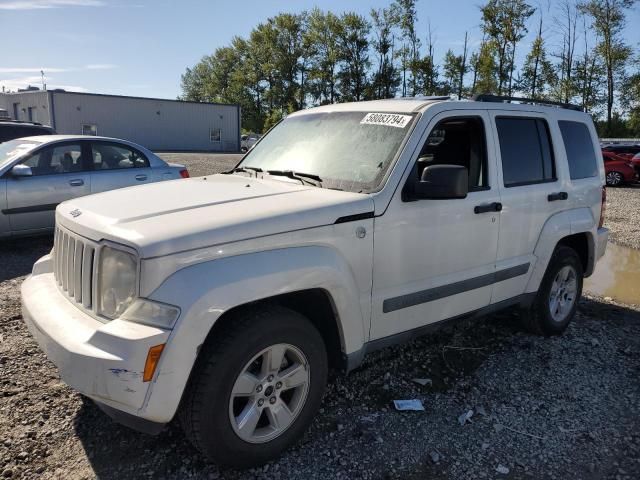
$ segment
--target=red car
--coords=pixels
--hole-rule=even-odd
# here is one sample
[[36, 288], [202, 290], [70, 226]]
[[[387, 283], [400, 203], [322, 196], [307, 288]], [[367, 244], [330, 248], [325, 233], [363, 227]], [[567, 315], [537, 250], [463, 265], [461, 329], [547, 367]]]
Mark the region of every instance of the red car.
[[636, 182], [638, 179], [638, 172], [634, 169], [634, 165], [628, 160], [608, 151], [602, 151], [604, 161], [606, 176], [606, 184], [609, 186], [618, 186], [627, 183]]

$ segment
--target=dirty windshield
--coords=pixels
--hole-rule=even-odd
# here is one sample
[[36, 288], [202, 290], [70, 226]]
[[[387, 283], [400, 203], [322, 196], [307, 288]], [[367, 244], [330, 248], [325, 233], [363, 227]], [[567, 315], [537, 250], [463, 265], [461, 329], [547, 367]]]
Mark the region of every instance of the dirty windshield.
[[[414, 115], [406, 114], [366, 112], [327, 112], [292, 116], [282, 121], [252, 149], [239, 166], [248, 169], [261, 170], [265, 175], [267, 171], [284, 172], [291, 171], [301, 175], [312, 175], [321, 180], [322, 187], [357, 192], [367, 192], [376, 190], [414, 122]], [[278, 176], [283, 179], [288, 177]]]

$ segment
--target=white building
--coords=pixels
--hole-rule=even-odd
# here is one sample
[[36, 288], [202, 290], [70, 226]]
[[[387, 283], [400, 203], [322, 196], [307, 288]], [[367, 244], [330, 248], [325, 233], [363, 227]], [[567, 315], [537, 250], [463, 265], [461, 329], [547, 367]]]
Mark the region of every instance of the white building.
[[51, 126], [60, 134], [75, 134], [98, 135], [126, 139], [140, 144], [152, 150], [238, 152], [240, 148], [240, 125], [241, 113], [239, 105], [194, 102], [138, 97], [69, 92], [60, 90], [30, 90], [14, 93], [0, 93], [0, 109], [4, 108], [13, 119], [38, 122]]

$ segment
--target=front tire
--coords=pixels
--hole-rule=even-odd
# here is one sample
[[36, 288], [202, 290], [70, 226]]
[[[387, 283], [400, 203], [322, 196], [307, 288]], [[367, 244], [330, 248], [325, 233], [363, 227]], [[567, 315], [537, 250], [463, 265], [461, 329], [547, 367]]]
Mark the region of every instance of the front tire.
[[581, 297], [583, 284], [583, 269], [581, 261], [577, 253], [570, 247], [559, 245], [554, 251], [532, 306], [528, 309], [522, 312], [522, 319], [525, 327], [533, 333], [549, 336], [561, 334], [565, 330], [575, 314], [579, 298]]
[[260, 465], [275, 458], [298, 439], [308, 427], [319, 408], [327, 379], [327, 355], [322, 336], [307, 318], [294, 311], [278, 306], [264, 305], [232, 313], [233, 318], [227, 318], [225, 324], [203, 348], [181, 410], [181, 423], [187, 436], [206, 458], [220, 465], [244, 468]]

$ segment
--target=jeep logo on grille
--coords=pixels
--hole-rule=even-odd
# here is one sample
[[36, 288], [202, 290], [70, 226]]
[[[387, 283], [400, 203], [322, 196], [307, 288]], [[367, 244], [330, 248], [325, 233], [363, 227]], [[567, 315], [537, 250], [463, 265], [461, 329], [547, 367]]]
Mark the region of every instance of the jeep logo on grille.
[[75, 218], [81, 215], [82, 213], [79, 209], [75, 209], [69, 212], [71, 216]]

